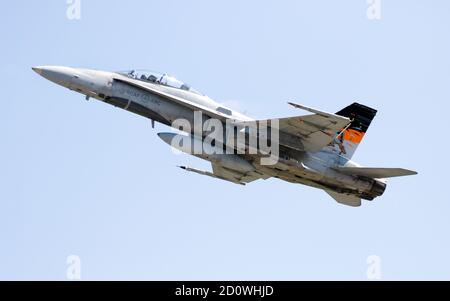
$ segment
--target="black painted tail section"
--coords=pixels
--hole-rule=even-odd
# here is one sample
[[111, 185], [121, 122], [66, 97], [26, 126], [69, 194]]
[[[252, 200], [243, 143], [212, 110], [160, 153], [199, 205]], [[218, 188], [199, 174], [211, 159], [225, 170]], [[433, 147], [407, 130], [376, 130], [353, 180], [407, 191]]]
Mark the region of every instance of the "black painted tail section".
[[351, 118], [352, 122], [349, 128], [355, 130], [365, 133], [370, 125], [375, 116], [376, 116], [377, 110], [361, 104], [355, 102], [336, 113], [336, 114], [341, 116]]
[[349, 118], [351, 121], [350, 125], [342, 131], [328, 147], [333, 152], [345, 158], [350, 159], [354, 154], [357, 148], [363, 139], [367, 130], [375, 116], [377, 112], [377, 110], [358, 103], [354, 103], [335, 113], [338, 115]]

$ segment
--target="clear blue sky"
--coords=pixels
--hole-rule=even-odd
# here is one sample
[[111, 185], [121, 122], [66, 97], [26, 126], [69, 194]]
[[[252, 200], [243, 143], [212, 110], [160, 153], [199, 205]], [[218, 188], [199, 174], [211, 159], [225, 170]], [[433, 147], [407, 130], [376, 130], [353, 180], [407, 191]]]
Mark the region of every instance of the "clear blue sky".
[[[365, 0], [340, 1], [140, 1], [82, 0], [81, 20], [67, 20], [65, 0], [47, 1], [9, 1], [2, 3], [0, 60], [2, 91], [0, 117], [1, 136], [0, 153], [0, 279], [66, 279], [66, 257], [73, 254], [81, 258], [81, 279], [197, 280], [366, 280], [367, 256], [376, 255], [381, 258], [382, 279], [450, 279], [450, 200], [448, 196], [448, 120], [450, 89], [450, 1], [381, 1], [381, 21], [367, 20]], [[294, 101], [334, 112], [356, 100], [378, 109], [379, 113], [353, 159], [367, 166], [411, 168], [420, 172], [418, 176], [392, 179], [384, 196], [357, 209], [338, 205], [322, 191], [277, 180], [259, 181], [243, 187], [184, 172], [175, 167], [180, 164], [208, 169], [208, 163], [186, 155], [176, 156], [155, 134], [169, 129], [159, 124], [153, 131], [149, 120], [98, 102], [86, 102], [82, 96], [46, 81], [29, 68], [35, 65], [61, 65], [109, 70], [145, 68], [171, 73], [218, 101], [227, 103], [257, 118], [290, 116], [302, 113], [287, 105], [285, 101]]]

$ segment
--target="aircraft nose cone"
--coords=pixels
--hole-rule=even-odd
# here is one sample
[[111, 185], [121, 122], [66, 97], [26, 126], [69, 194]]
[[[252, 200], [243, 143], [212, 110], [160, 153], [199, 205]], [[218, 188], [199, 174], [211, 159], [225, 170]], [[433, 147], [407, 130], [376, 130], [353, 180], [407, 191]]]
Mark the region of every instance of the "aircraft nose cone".
[[76, 71], [72, 68], [60, 66], [36, 66], [31, 69], [48, 80], [65, 87], [69, 88], [72, 82], [72, 78]]
[[55, 66], [34, 66], [36, 67], [32, 67], [32, 70], [36, 72], [38, 74], [50, 80], [52, 80], [48, 77], [55, 77], [64, 75], [68, 70], [69, 69], [65, 67]]
[[32, 70], [39, 74], [40, 75], [42, 75], [43, 71], [43, 68], [41, 67], [32, 67]]

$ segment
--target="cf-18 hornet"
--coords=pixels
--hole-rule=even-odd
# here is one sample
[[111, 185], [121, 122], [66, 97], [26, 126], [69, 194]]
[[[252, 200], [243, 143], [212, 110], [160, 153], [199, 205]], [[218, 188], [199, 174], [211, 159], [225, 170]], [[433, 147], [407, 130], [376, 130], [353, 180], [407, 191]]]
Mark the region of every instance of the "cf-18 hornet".
[[242, 185], [261, 179], [276, 178], [289, 182], [307, 185], [323, 190], [339, 203], [356, 207], [361, 205], [361, 199], [371, 201], [385, 192], [387, 178], [418, 174], [414, 171], [401, 168], [388, 168], [364, 167], [351, 160], [358, 146], [362, 141], [377, 111], [365, 105], [354, 103], [333, 114], [294, 103], [289, 103], [292, 107], [309, 112], [305, 115], [265, 120], [256, 120], [220, 104], [172, 76], [149, 71], [134, 70], [123, 72], [111, 72], [56, 66], [32, 67], [36, 73], [57, 84], [85, 95], [87, 100], [93, 98], [150, 119], [153, 127], [158, 122], [174, 128], [178, 131], [170, 133], [166, 132], [157, 134], [160, 138], [174, 148], [211, 162], [212, 170], [206, 171], [184, 166], [179, 166], [187, 171]]

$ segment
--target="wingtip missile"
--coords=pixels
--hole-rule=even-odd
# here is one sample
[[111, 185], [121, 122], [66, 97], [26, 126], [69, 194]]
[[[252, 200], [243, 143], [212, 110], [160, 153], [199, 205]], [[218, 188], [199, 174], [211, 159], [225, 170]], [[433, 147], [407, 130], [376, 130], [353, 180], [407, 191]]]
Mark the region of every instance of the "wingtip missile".
[[240, 181], [235, 181], [222, 177], [218, 176], [213, 173], [192, 168], [184, 166], [176, 166], [186, 171], [196, 173], [201, 175], [208, 176], [213, 178], [222, 180], [236, 184], [237, 184], [245, 186], [245, 183], [239, 182]]

